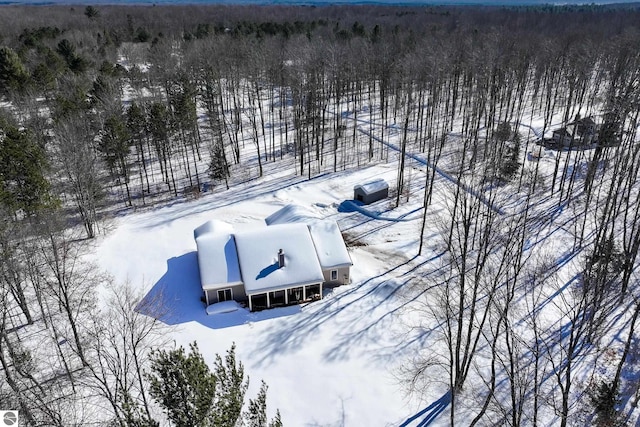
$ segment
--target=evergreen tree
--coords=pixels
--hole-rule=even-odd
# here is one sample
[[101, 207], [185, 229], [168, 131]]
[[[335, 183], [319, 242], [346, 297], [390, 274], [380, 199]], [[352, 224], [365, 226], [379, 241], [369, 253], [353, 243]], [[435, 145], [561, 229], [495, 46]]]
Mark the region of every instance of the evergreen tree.
[[99, 10], [94, 7], [90, 5], [89, 5], [87, 6], [86, 6], [84, 14], [91, 20], [94, 20], [99, 17]]
[[277, 411], [276, 416], [267, 425], [266, 404], [266, 395], [268, 387], [266, 383], [263, 381], [259, 392], [255, 400], [253, 399], [249, 400], [248, 410], [244, 413], [244, 419], [246, 427], [282, 427], [281, 417], [279, 411]]
[[216, 385], [216, 399], [218, 403], [214, 409], [214, 414], [213, 418], [215, 426], [220, 426], [231, 427], [235, 426], [241, 415], [245, 393], [248, 386], [248, 378], [245, 382], [244, 375], [244, 368], [241, 362], [237, 362], [235, 354], [235, 344], [227, 351], [224, 361], [220, 355], [216, 355], [215, 367]]
[[250, 427], [281, 427], [280, 413], [267, 425], [266, 404], [267, 385], [263, 382], [259, 393], [255, 400], [250, 398], [247, 411], [242, 413], [245, 394], [250, 381], [244, 377], [244, 366], [236, 360], [234, 343], [223, 359], [220, 355], [216, 355], [215, 370], [211, 373], [195, 342], [190, 345], [190, 353], [186, 355], [183, 347], [171, 351], [159, 350], [153, 352], [151, 358], [151, 373], [147, 373], [147, 377], [151, 384], [149, 393], [163, 409], [172, 423], [178, 427], [203, 427], [207, 426], [224, 427], [234, 427], [240, 425], [246, 425]]
[[17, 53], [10, 48], [5, 46], [0, 47], [0, 87], [5, 89], [3, 91], [10, 88], [19, 90], [24, 88], [29, 78], [29, 74]]
[[130, 151], [130, 136], [122, 115], [112, 115], [105, 121], [104, 128], [101, 140], [98, 146], [98, 150], [103, 154], [105, 162], [112, 176], [122, 179], [124, 185], [126, 190], [128, 204], [131, 205], [131, 198], [129, 186], [129, 167], [128, 158]]
[[49, 199], [49, 184], [44, 175], [47, 164], [44, 149], [35, 142], [28, 130], [22, 130], [0, 118], [0, 201], [14, 212], [21, 209], [28, 214], [34, 213], [46, 204]]
[[159, 427], [159, 423], [146, 415], [139, 403], [134, 400], [129, 393], [123, 392], [121, 398], [122, 402], [123, 422], [127, 427]]
[[104, 155], [105, 161], [111, 173], [126, 176], [126, 159], [130, 151], [128, 130], [122, 118], [114, 115], [109, 117], [105, 122], [102, 138], [98, 146], [99, 151]]
[[152, 353], [151, 372], [147, 376], [150, 382], [150, 395], [161, 405], [171, 422], [178, 427], [191, 427], [208, 425], [207, 421], [213, 406], [216, 389], [216, 380], [194, 342], [190, 346], [190, 351], [186, 355], [183, 347], [171, 351], [157, 350]]

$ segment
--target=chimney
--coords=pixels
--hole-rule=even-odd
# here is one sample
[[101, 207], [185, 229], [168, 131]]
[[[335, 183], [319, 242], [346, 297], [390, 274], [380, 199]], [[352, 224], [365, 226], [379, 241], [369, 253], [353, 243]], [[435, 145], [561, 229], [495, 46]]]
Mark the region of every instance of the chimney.
[[279, 249], [278, 256], [278, 262], [279, 268], [281, 268], [285, 266], [285, 255], [283, 250], [281, 249]]

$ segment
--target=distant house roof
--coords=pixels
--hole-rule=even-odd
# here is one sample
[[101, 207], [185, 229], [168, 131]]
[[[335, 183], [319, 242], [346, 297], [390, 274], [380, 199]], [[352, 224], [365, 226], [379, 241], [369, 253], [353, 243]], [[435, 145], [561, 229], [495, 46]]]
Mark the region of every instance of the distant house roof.
[[575, 123], [580, 124], [586, 126], [592, 126], [596, 124], [594, 120], [591, 116], [589, 116], [575, 120]]
[[233, 227], [229, 224], [219, 221], [209, 221], [194, 230], [194, 235], [197, 247], [197, 252], [201, 283], [204, 290], [214, 289], [224, 287], [242, 284], [242, 280], [234, 236], [232, 235]]
[[[322, 272], [309, 230], [305, 224], [280, 224], [254, 230], [235, 232], [235, 239], [239, 261], [242, 269], [245, 290], [248, 295], [316, 283], [322, 283], [324, 279]], [[279, 267], [278, 260], [278, 253], [282, 249], [284, 253], [285, 263], [284, 267]]]
[[565, 127], [554, 130], [553, 131], [553, 135], [558, 134], [558, 135], [571, 137], [572, 135], [572, 128], [571, 130], [566, 127]]
[[375, 193], [384, 190], [388, 190], [389, 186], [387, 182], [381, 178], [374, 180], [355, 186], [354, 189], [360, 189], [367, 195]]
[[312, 211], [302, 206], [293, 204], [288, 204], [265, 219], [266, 225], [301, 223], [306, 224], [309, 229], [321, 268], [326, 269], [353, 265], [352, 261], [346, 248], [341, 232], [337, 223], [332, 220], [325, 220], [321, 219]]

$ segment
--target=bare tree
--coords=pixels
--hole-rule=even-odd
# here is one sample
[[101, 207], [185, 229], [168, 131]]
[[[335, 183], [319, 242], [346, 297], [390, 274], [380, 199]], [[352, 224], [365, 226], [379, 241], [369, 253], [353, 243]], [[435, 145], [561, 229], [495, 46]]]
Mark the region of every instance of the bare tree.
[[98, 209], [99, 203], [103, 196], [103, 189], [100, 182], [101, 171], [95, 147], [94, 134], [86, 120], [78, 115], [61, 121], [56, 125], [55, 134], [55, 143], [53, 147], [54, 156], [64, 183], [65, 190], [71, 197], [79, 215], [88, 238], [95, 237], [98, 227]]
[[90, 367], [91, 375], [85, 380], [89, 388], [93, 389], [109, 403], [113, 420], [118, 425], [127, 426], [140, 422], [151, 423], [154, 417], [148, 393], [146, 381], [143, 374], [148, 368], [149, 355], [153, 347], [162, 347], [166, 338], [163, 324], [154, 318], [138, 312], [142, 296], [128, 283], [118, 285], [109, 280], [109, 294], [106, 300], [106, 306], [94, 320], [91, 332], [93, 338], [87, 351], [90, 355]]

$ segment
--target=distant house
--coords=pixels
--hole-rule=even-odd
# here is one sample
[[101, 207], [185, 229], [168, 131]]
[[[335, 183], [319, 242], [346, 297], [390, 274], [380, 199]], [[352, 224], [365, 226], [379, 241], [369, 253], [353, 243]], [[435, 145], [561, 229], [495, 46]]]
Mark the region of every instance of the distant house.
[[234, 300], [246, 303], [251, 311], [293, 304], [322, 298], [322, 286], [349, 283], [349, 271], [352, 264], [336, 222], [317, 219], [310, 223], [289, 218], [285, 220], [267, 222], [268, 226], [256, 229], [236, 231], [228, 224], [217, 221], [210, 221], [197, 228], [194, 232], [197, 248], [201, 283], [207, 305], [229, 300]]
[[573, 123], [576, 127], [576, 134], [580, 137], [586, 137], [595, 135], [597, 129], [597, 125], [591, 116], [583, 118], [577, 118]]
[[534, 146], [528, 153], [528, 160], [531, 161], [537, 161], [543, 157], [544, 157], [544, 152], [543, 148], [539, 146]]
[[573, 141], [573, 135], [571, 130], [566, 127], [554, 130], [552, 136], [553, 141], [558, 145], [567, 147], [571, 145]]
[[387, 182], [382, 179], [376, 179], [354, 187], [354, 199], [365, 204], [369, 204], [388, 197], [389, 186]]
[[589, 145], [597, 141], [598, 132], [598, 127], [592, 117], [587, 117], [583, 118], [576, 118], [576, 120], [570, 123], [565, 127], [554, 130], [552, 138], [556, 145], [566, 147], [574, 146], [575, 147]]

